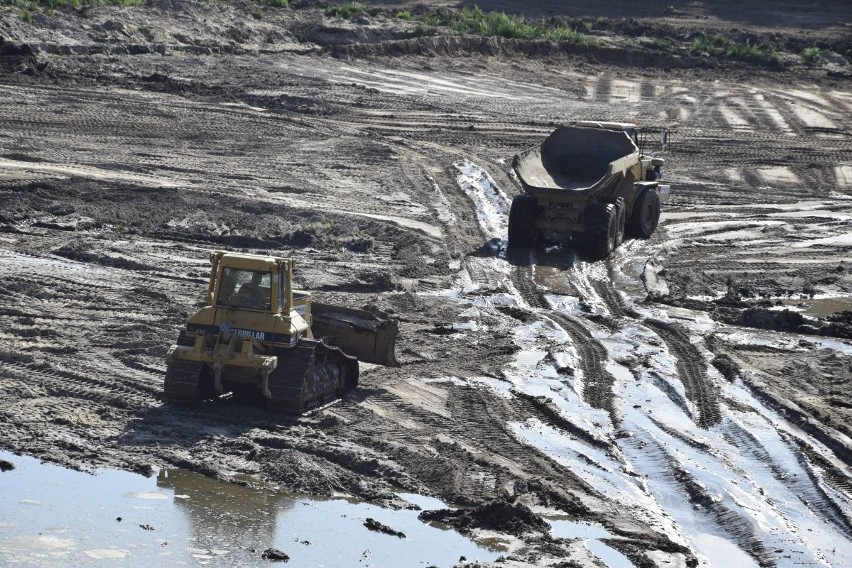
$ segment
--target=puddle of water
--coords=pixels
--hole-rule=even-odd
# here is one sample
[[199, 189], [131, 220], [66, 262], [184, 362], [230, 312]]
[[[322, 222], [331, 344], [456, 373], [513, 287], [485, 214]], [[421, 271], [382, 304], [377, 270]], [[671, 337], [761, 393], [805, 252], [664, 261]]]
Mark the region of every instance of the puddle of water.
[[449, 507], [440, 500], [436, 498], [413, 493], [396, 493], [396, 496], [413, 505], [420, 507], [420, 509], [425, 511], [432, 510], [445, 509]]
[[586, 539], [584, 543], [591, 553], [597, 557], [608, 568], [635, 568], [634, 564], [625, 556], [613, 548], [597, 539], [614, 537], [609, 531], [598, 525], [565, 520], [546, 519], [551, 526], [551, 535], [556, 538], [577, 539]]
[[[35, 460], [0, 451], [0, 458], [15, 463], [16, 469], [0, 473], [0, 566], [56, 567], [97, 565], [101, 562], [125, 567], [174, 566], [267, 566], [270, 562], [261, 558], [262, 551], [271, 546], [289, 554], [288, 566], [321, 567], [355, 566], [396, 567], [404, 557], [408, 565], [454, 566], [461, 556], [482, 561], [493, 561], [499, 553], [479, 546], [454, 531], [433, 527], [419, 521], [415, 510], [389, 510], [373, 505], [340, 499], [317, 500], [267, 489], [257, 490], [215, 481], [186, 471], [163, 469], [155, 479], [120, 471], [101, 471], [95, 476], [41, 463]], [[367, 530], [363, 523], [369, 517], [406, 534], [406, 539]], [[403, 498], [424, 508], [444, 508], [439, 500], [412, 494], [399, 494]]]
[[573, 521], [552, 519], [546, 519], [551, 526], [551, 535], [555, 538], [564, 538], [568, 539], [585, 538], [595, 539], [612, 537], [611, 533], [601, 526], [585, 523]]
[[597, 540], [588, 540], [586, 545], [592, 553], [596, 556], [609, 568], [636, 568], [634, 564], [625, 556], [613, 548]]
[[795, 308], [805, 314], [814, 317], [825, 317], [843, 311], [852, 311], [852, 297], [836, 297], [832, 298], [794, 299], [782, 299], [780, 300], [785, 308]]

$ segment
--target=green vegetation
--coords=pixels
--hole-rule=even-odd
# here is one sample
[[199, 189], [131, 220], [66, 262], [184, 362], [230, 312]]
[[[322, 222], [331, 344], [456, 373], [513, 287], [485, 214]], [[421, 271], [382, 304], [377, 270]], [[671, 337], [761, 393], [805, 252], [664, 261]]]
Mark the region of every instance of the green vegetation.
[[346, 4], [330, 6], [325, 9], [325, 15], [329, 17], [335, 17], [345, 19], [350, 19], [355, 15], [364, 11], [366, 7], [364, 3], [360, 2], [353, 2]]
[[801, 56], [805, 62], [812, 64], [816, 62], [820, 58], [821, 50], [817, 47], [808, 47], [801, 52]]
[[592, 43], [592, 38], [573, 28], [529, 20], [521, 16], [508, 15], [502, 12], [486, 12], [477, 6], [463, 8], [457, 11], [443, 10], [425, 15], [417, 29], [422, 35], [432, 34], [439, 25], [458, 33], [491, 37], [495, 36], [513, 39], [538, 39], [570, 42], [575, 43]]
[[412, 15], [410, 11], [405, 10], [401, 10], [396, 13], [396, 18], [399, 19], [408, 21], [412, 19]]
[[719, 56], [737, 60], [768, 65], [777, 65], [779, 61], [778, 53], [772, 48], [768, 46], [752, 43], [748, 40], [744, 43], [738, 43], [718, 34], [713, 36], [699, 35], [693, 40], [692, 51], [699, 53], [706, 53], [710, 55]]
[[285, 8], [290, 9], [290, 4], [289, 0], [264, 0], [264, 3], [272, 7], [281, 8]]
[[669, 51], [674, 49], [676, 44], [675, 40], [671, 38], [667, 37], [655, 37], [651, 39], [645, 44], [653, 48], [664, 51]]
[[79, 8], [83, 6], [96, 6], [100, 5], [123, 6], [141, 6], [145, 0], [0, 0], [0, 5], [16, 7], [21, 9], [20, 17], [24, 22], [31, 23], [34, 14], [43, 11], [49, 14], [55, 9], [63, 7]]
[[140, 6], [144, 4], [144, 0], [0, 0], [0, 4], [21, 8], [23, 10], [32, 12], [38, 9], [51, 10], [66, 6], [77, 8], [84, 6], [97, 6], [101, 5], [122, 6]]

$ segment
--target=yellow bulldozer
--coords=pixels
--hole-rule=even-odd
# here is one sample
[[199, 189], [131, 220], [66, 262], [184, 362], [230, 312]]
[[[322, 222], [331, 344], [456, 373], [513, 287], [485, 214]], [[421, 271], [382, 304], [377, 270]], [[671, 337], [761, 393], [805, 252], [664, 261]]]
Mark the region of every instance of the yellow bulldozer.
[[399, 325], [382, 313], [328, 305], [312, 301], [310, 293], [293, 289], [293, 259], [216, 251], [210, 257], [212, 266], [205, 307], [188, 319], [175, 344], [168, 350], [164, 394], [168, 402], [195, 403], [230, 392], [240, 396], [260, 397], [269, 410], [297, 415], [326, 404], [354, 390], [358, 383], [359, 360], [387, 366], [398, 366], [394, 350]]

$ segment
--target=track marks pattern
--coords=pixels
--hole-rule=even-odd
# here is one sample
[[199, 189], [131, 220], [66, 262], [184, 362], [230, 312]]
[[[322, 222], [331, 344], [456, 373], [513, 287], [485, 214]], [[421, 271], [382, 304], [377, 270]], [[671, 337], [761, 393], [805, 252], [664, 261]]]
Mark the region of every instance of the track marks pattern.
[[712, 382], [707, 373], [707, 368], [702, 356], [691, 342], [683, 330], [676, 326], [659, 320], [645, 319], [644, 324], [654, 330], [666, 343], [670, 350], [677, 358], [678, 375], [683, 383], [689, 400], [696, 405], [698, 412], [696, 423], [703, 428], [708, 428], [719, 423], [721, 418], [717, 388]]

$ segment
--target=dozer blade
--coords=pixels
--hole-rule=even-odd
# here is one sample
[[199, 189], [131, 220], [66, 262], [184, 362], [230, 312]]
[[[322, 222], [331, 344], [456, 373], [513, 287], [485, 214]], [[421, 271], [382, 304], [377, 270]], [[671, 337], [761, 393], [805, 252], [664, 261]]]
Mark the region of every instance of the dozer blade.
[[393, 320], [379, 317], [368, 311], [329, 305], [313, 302], [311, 306], [312, 320], [312, 331], [315, 338], [324, 340], [330, 345], [338, 347], [345, 353], [355, 357], [361, 361], [394, 367], [400, 366], [395, 357], [395, 343], [398, 333], [398, 323]]

